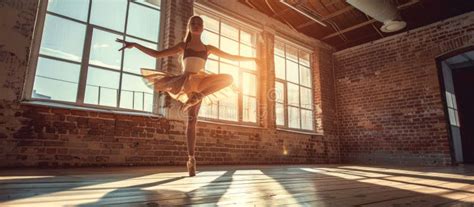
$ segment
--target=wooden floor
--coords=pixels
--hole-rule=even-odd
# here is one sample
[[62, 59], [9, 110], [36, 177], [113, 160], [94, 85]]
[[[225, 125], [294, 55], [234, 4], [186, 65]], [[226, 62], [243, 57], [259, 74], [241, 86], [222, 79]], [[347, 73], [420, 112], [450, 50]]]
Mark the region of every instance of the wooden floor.
[[337, 165], [291, 165], [287, 166], [201, 166], [196, 177], [187, 177], [184, 167], [144, 167], [110, 168], [50, 169], [45, 170], [31, 169], [6, 170], [0, 171], [0, 206], [116, 206], [168, 206], [181, 205], [212, 206], [218, 205], [245, 206], [394, 206], [474, 206], [474, 166], [409, 168]]

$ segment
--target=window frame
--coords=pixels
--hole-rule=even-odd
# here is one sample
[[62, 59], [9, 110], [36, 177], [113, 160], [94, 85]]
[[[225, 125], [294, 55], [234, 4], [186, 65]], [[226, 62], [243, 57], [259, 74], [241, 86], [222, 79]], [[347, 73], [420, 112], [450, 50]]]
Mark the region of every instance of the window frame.
[[[277, 130], [292, 131], [301, 132], [316, 133], [315, 104], [315, 84], [313, 80], [314, 68], [312, 57], [313, 53], [312, 49], [302, 46], [298, 41], [294, 41], [290, 38], [285, 38], [280, 34], [275, 34], [274, 44], [273, 57], [277, 56], [283, 58], [285, 63], [285, 79], [278, 78], [276, 75], [276, 68], [275, 59], [273, 64], [274, 68], [274, 76], [273, 87], [275, 87], [275, 93], [276, 91], [276, 83], [278, 82], [283, 85], [283, 103], [277, 102], [275, 97], [274, 105], [275, 111], [275, 118], [274, 123]], [[295, 63], [293, 60], [288, 59], [286, 55], [286, 51], [287, 45], [297, 50], [297, 57], [298, 61], [296, 63], [298, 66], [298, 82], [300, 83], [295, 83], [286, 79], [287, 75], [286, 69], [287, 65], [287, 61], [291, 61]], [[299, 106], [293, 106], [288, 103], [288, 81], [292, 84], [297, 85], [299, 89]], [[299, 128], [295, 128], [289, 127], [289, 106], [293, 107], [298, 108], [299, 112]], [[306, 108], [302, 107], [301, 99], [301, 87], [306, 89], [310, 89], [311, 93], [311, 109]], [[307, 110], [311, 111], [312, 119], [312, 130], [302, 128], [302, 110]], [[304, 67], [310, 69], [310, 87], [301, 84], [301, 76], [300, 67]], [[277, 108], [277, 104], [283, 104], [284, 124], [279, 126], [277, 123], [277, 116], [276, 112]], [[300, 53], [303, 52], [309, 54], [309, 66], [305, 66], [300, 64]], [[284, 56], [279, 55], [275, 53], [275, 49], [278, 42], [284, 45]]]
[[[163, 115], [160, 104], [162, 99], [159, 94], [154, 92], [152, 95], [153, 102], [152, 107], [152, 111], [145, 111], [144, 106], [142, 110], [136, 109], [132, 109], [120, 107], [120, 100], [121, 92], [126, 90], [122, 89], [122, 78], [125, 74], [130, 75], [137, 76], [137, 74], [125, 71], [123, 67], [125, 54], [125, 50], [122, 51], [120, 63], [122, 69], [113, 69], [98, 65], [89, 62], [93, 34], [93, 30], [99, 30], [120, 36], [125, 39], [126, 37], [135, 39], [152, 44], [156, 44], [158, 51], [163, 45], [163, 22], [164, 12], [161, 7], [162, 3], [160, 1], [160, 9], [134, 0], [127, 0], [124, 24], [124, 28], [127, 28], [130, 9], [130, 4], [136, 4], [151, 9], [159, 11], [160, 19], [157, 42], [153, 42], [149, 40], [126, 33], [125, 29], [122, 33], [90, 22], [92, 10], [92, 0], [88, 0], [89, 5], [87, 17], [85, 21], [80, 20], [47, 10], [49, 2], [49, 0], [39, 2], [36, 18], [28, 64], [28, 69], [23, 88], [22, 97], [22, 101], [27, 102], [41, 102], [45, 103], [68, 105], [72, 108], [79, 107], [94, 109], [99, 109], [149, 114]], [[40, 58], [76, 64], [80, 65], [80, 70], [76, 100], [75, 102], [71, 102], [59, 100], [52, 100], [37, 98], [33, 98], [33, 89], [38, 63]], [[43, 54], [40, 54], [41, 45], [46, 18], [49, 15], [82, 24], [86, 27], [84, 37], [83, 53], [80, 61], [77, 62], [70, 60]], [[117, 99], [116, 107], [94, 104], [84, 103], [85, 93], [87, 82], [87, 74], [90, 66], [103, 70], [117, 72], [119, 73], [119, 79], [117, 91]], [[155, 67], [159, 67], [162, 61], [161, 59], [155, 59]]]
[[[260, 115], [261, 110], [265, 110], [260, 107], [261, 102], [260, 98], [261, 92], [261, 67], [260, 69], [257, 63], [255, 70], [242, 67], [239, 64], [235, 65], [225, 62], [226, 64], [230, 64], [239, 68], [238, 75], [239, 73], [239, 85], [243, 87], [243, 74], [246, 73], [254, 75], [256, 80], [255, 87], [255, 95], [244, 95], [243, 92], [238, 93], [237, 102], [237, 121], [222, 119], [219, 118], [219, 107], [217, 110], [217, 118], [198, 116], [198, 120], [231, 124], [254, 126], [260, 126], [263, 120]], [[259, 40], [259, 35], [262, 31], [262, 30], [254, 26], [239, 20], [233, 17], [206, 7], [198, 3], [194, 3], [194, 15], [203, 15], [218, 21], [219, 23], [219, 30], [217, 34], [215, 31], [207, 30], [204, 31], [219, 36], [219, 49], [221, 42], [221, 37], [222, 37], [236, 41], [222, 34], [221, 31], [221, 23], [232, 26], [238, 30], [238, 49], [240, 54], [241, 43], [255, 50], [255, 55], [257, 58], [260, 53]], [[255, 98], [256, 107], [255, 122], [247, 121], [243, 120], [244, 109], [243, 104], [244, 96], [248, 97]], [[254, 46], [241, 42], [241, 31], [251, 34], [254, 38], [255, 44]], [[210, 60], [216, 61], [219, 65], [219, 70], [222, 62], [221, 58], [215, 59], [209, 57]]]

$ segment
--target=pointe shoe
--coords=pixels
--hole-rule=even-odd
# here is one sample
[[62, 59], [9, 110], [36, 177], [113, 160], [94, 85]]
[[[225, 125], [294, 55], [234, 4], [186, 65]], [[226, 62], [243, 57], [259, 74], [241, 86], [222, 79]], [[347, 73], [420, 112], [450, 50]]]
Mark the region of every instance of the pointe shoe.
[[181, 111], [184, 112], [186, 111], [191, 107], [201, 102], [204, 97], [205, 96], [201, 93], [193, 92], [190, 96], [186, 103], [181, 106]]
[[196, 161], [194, 157], [189, 157], [189, 160], [187, 162], [187, 166], [188, 172], [190, 177], [192, 177], [196, 175]]

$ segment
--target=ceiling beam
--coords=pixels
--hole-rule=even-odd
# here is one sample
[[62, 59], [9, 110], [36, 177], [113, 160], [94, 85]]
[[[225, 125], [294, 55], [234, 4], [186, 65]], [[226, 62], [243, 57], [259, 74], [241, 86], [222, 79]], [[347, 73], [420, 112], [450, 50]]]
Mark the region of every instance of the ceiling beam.
[[404, 9], [408, 7], [412, 6], [418, 3], [420, 3], [420, 0], [412, 0], [404, 4], [397, 6], [397, 9]]
[[290, 11], [290, 8], [286, 8], [286, 9], [280, 11], [274, 14], [272, 17], [276, 17], [283, 16], [281, 15], [288, 13], [286, 12]]
[[328, 39], [338, 35], [338, 34], [343, 33], [354, 30], [355, 29], [371, 24], [378, 21], [372, 18], [371, 20], [363, 22], [353, 26], [349, 27], [345, 29], [341, 30], [338, 32], [333, 33], [322, 38], [322, 40]]
[[245, 1], [251, 8], [256, 9], [256, 8], [249, 0], [245, 0]]
[[[352, 10], [355, 8], [351, 6], [346, 6], [346, 7], [337, 11], [326, 16], [321, 17], [320, 20], [323, 21], [330, 19], [334, 17], [342, 14]], [[297, 29], [300, 29], [313, 24], [316, 22], [312, 21], [309, 21], [307, 22], [302, 24], [298, 26], [297, 25]]]
[[[297, 31], [297, 29], [284, 18], [278, 18], [280, 19], [286, 24], [288, 24], [286, 25], [292, 29], [292, 30]], [[268, 8], [272, 11], [273, 15], [276, 15], [276, 13], [272, 6], [270, 4], [268, 0], [265, 0], [265, 2]]]
[[300, 14], [301, 14], [306, 17], [313, 20], [314, 21], [325, 27], [327, 27], [327, 25], [326, 24], [315, 17], [296, 7], [300, 4], [294, 5], [293, 5], [287, 2], [289, 0], [280, 0], [280, 3], [282, 3], [288, 7], [296, 11]]

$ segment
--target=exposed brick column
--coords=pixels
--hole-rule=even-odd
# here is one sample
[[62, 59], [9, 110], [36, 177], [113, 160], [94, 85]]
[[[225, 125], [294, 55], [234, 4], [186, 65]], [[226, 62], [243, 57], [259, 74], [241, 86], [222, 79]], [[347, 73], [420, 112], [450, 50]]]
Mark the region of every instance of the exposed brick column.
[[263, 31], [261, 36], [258, 37], [259, 41], [260, 50], [260, 54], [257, 54], [260, 59], [259, 67], [261, 72], [260, 73], [260, 103], [258, 107], [261, 126], [270, 129], [275, 129], [276, 125], [275, 120], [276, 120], [275, 109], [275, 97], [276, 97], [274, 84], [275, 80], [274, 63], [274, 58], [273, 54], [274, 46], [274, 34], [270, 31], [270, 28], [265, 28], [265, 31]]

